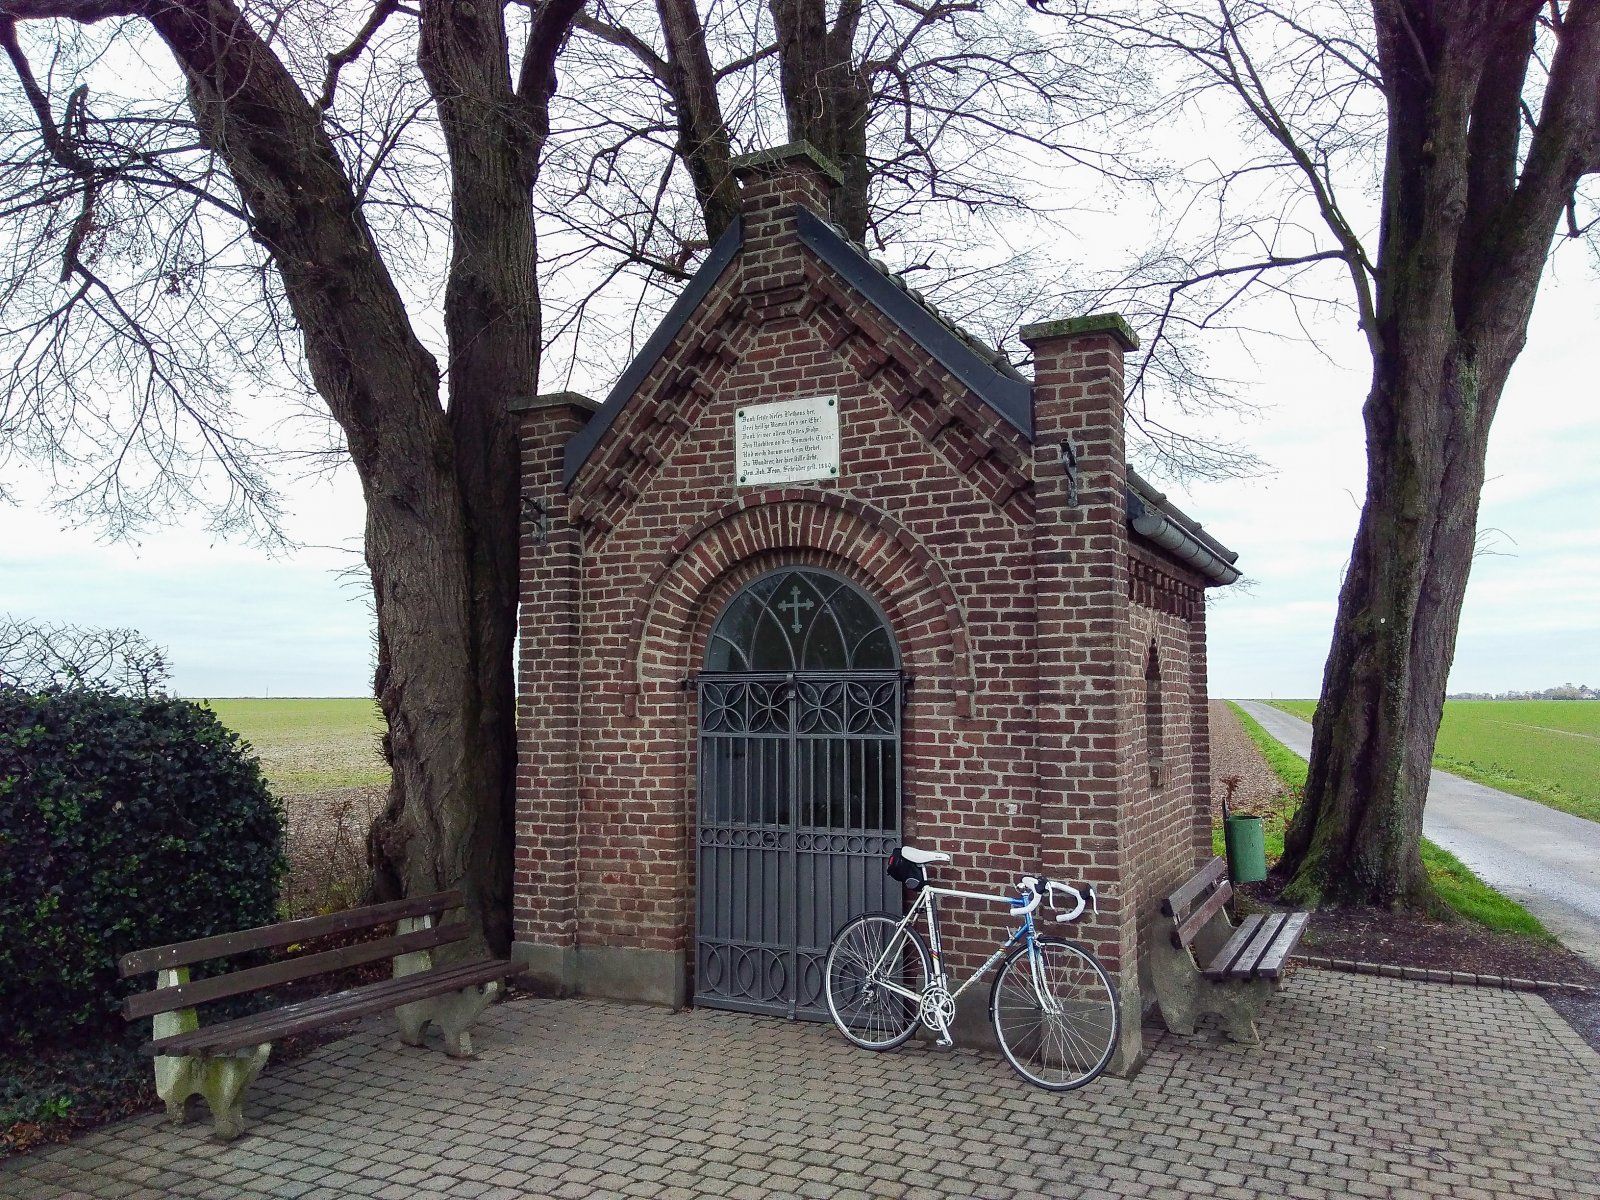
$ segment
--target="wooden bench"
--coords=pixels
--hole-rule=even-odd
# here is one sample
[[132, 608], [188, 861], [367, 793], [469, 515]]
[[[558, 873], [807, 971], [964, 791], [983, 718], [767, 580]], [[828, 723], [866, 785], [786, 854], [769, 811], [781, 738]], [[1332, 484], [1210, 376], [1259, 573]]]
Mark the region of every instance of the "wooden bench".
[[1224, 907], [1233, 894], [1224, 859], [1215, 858], [1161, 902], [1161, 919], [1155, 922], [1149, 946], [1151, 977], [1163, 1020], [1169, 1030], [1182, 1035], [1194, 1034], [1197, 1019], [1208, 1012], [1219, 1016], [1230, 1039], [1254, 1044], [1259, 1040], [1254, 1023], [1270, 995], [1281, 986], [1288, 958], [1302, 934], [1309, 914], [1304, 912], [1272, 913], [1248, 916], [1235, 928]]
[[[189, 1096], [201, 1095], [213, 1113], [215, 1137], [230, 1141], [242, 1132], [242, 1096], [267, 1060], [273, 1040], [355, 1018], [392, 1010], [397, 1014], [402, 1042], [422, 1047], [428, 1023], [441, 1030], [447, 1055], [472, 1057], [470, 1028], [505, 979], [523, 970], [520, 964], [484, 957], [435, 965], [432, 952], [467, 940], [472, 929], [463, 919], [441, 924], [436, 919], [465, 903], [461, 891], [449, 891], [129, 953], [118, 960], [121, 977], [157, 971], [156, 988], [124, 1000], [124, 1019], [153, 1018], [153, 1034], [142, 1050], [154, 1056], [156, 1087], [171, 1120], [182, 1122]], [[393, 959], [392, 979], [315, 995], [244, 1016], [201, 1025], [195, 1008], [217, 1000], [268, 993], [271, 988], [386, 959]], [[191, 965], [370, 928], [395, 922], [394, 935], [304, 954], [190, 981]]]

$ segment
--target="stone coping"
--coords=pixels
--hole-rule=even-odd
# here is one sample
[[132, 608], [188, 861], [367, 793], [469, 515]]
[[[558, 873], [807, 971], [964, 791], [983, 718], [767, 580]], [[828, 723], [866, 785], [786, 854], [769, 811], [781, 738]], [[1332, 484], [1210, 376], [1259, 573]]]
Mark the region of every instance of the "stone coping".
[[1587, 985], [1558, 981], [1528, 979], [1524, 978], [1349, 960], [1324, 956], [1292, 955], [1290, 961], [1302, 966], [1344, 973], [1465, 986], [1486, 987], [1504, 990], [1569, 994], [1586, 994], [1590, 989]]

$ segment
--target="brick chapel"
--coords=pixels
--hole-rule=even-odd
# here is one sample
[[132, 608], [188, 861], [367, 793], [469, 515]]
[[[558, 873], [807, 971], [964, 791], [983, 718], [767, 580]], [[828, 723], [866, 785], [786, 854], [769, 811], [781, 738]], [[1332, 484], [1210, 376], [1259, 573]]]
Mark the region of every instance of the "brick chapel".
[[[827, 220], [829, 192], [843, 176], [812, 148], [798, 143], [738, 160], [743, 216], [724, 235], [602, 405], [570, 392], [536, 397], [521, 407], [523, 524], [519, 669], [514, 954], [547, 990], [797, 1017], [822, 1016], [821, 959], [837, 926], [862, 910], [903, 910], [905, 898], [882, 864], [900, 841], [953, 854], [934, 876], [950, 886], [1005, 891], [1025, 871], [1096, 883], [1101, 913], [1076, 927], [1117, 975], [1125, 1010], [1124, 1056], [1137, 1053], [1141, 950], [1159, 900], [1211, 852], [1204, 589], [1236, 581], [1235, 556], [1126, 465], [1122, 358], [1138, 341], [1114, 313], [1025, 326], [1032, 376], [950, 322]], [[1005, 912], [951, 904], [940, 912], [952, 966], [976, 967], [1006, 923]], [[958, 1014], [958, 1029], [981, 1030], [984, 988], [971, 990], [977, 1011]]]

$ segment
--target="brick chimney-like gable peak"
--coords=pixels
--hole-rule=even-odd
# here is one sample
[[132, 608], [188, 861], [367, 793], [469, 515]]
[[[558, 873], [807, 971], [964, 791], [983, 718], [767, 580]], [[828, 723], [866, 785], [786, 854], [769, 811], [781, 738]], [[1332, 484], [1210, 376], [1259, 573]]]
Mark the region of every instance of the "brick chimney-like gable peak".
[[798, 205], [826, 218], [832, 191], [844, 182], [843, 170], [808, 142], [798, 141], [734, 158], [730, 166], [741, 187], [741, 207], [746, 224], [759, 224], [769, 219], [780, 218]]

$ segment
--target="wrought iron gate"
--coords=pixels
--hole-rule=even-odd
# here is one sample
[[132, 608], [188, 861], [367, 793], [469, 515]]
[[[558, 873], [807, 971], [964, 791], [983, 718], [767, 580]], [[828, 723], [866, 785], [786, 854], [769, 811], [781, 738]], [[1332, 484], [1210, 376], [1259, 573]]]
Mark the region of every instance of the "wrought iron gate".
[[[699, 676], [699, 791], [697, 871], [696, 1002], [743, 1011], [807, 1017], [823, 1017], [822, 960], [836, 928], [859, 912], [899, 908], [900, 888], [884, 874], [883, 861], [899, 840], [901, 824], [900, 745], [902, 685], [886, 623], [874, 605], [844, 580], [821, 571], [786, 570], [762, 577], [737, 597], [716, 626], [707, 671]], [[869, 667], [876, 669], [725, 670], [727, 666], [774, 665]], [[820, 620], [835, 623], [820, 634], [812, 625]]]

